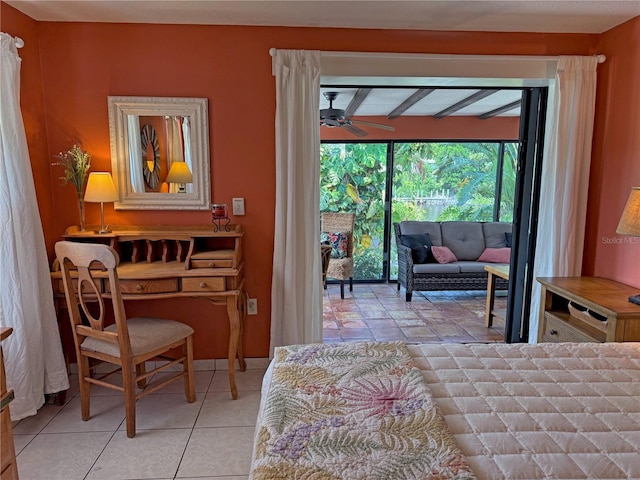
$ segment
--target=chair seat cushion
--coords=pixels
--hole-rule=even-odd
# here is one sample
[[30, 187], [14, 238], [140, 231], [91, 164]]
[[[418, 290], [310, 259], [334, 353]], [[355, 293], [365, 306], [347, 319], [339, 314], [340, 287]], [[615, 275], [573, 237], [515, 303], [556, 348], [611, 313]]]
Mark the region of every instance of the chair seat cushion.
[[[127, 322], [132, 352], [134, 356], [142, 355], [158, 348], [186, 338], [194, 332], [191, 327], [183, 323], [172, 320], [164, 319], [138, 317], [129, 319], [128, 318]], [[119, 345], [91, 337], [87, 337], [82, 343], [82, 349], [89, 350], [106, 354], [116, 357], [120, 357]], [[116, 324], [112, 324], [103, 330], [116, 333], [117, 331]]]

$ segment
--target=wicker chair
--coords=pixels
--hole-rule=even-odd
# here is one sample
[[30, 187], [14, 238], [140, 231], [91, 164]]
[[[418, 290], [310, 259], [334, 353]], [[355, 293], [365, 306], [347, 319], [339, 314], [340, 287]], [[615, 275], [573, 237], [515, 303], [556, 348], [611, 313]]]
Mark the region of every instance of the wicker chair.
[[349, 281], [349, 291], [353, 292], [353, 274], [354, 270], [353, 253], [353, 233], [355, 221], [355, 214], [351, 213], [341, 213], [323, 212], [321, 215], [321, 230], [324, 232], [348, 232], [347, 258], [332, 258], [328, 266], [327, 277], [340, 280], [340, 290], [341, 298], [344, 299], [344, 282], [348, 277]]

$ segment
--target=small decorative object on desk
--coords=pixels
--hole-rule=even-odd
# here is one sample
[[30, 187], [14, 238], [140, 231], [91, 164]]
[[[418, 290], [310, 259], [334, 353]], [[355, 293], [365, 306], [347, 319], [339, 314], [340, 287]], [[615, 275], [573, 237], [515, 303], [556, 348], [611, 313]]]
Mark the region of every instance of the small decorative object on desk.
[[[228, 211], [227, 204], [212, 204], [212, 222], [214, 225], [214, 231], [217, 232], [224, 226], [225, 231], [230, 231], [229, 225], [230, 223], [230, 219], [228, 215]], [[226, 223], [222, 224], [226, 219]]]
[[85, 232], [84, 191], [89, 170], [91, 166], [91, 155], [83, 150], [79, 145], [74, 144], [70, 149], [55, 156], [55, 157], [61, 160], [52, 165], [60, 165], [65, 167], [64, 176], [60, 177], [64, 184], [72, 183], [76, 191], [80, 220], [80, 230]]

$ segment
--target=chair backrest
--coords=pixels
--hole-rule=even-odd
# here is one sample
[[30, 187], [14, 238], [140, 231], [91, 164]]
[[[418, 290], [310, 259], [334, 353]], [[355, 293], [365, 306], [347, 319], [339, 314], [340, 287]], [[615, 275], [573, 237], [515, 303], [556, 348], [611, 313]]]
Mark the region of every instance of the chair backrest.
[[355, 213], [350, 213], [321, 212], [321, 230], [324, 232], [348, 232], [348, 242], [347, 249], [348, 257], [351, 257], [353, 253], [353, 232], [355, 224]]
[[[119, 263], [119, 255], [110, 245], [62, 241], [55, 244], [55, 251], [62, 275], [66, 302], [77, 349], [85, 337], [89, 336], [120, 345], [121, 354], [130, 354], [131, 350], [123, 301], [116, 268]], [[106, 314], [105, 293], [102, 287], [101, 278], [96, 278], [97, 272], [106, 272], [108, 276], [108, 291], [111, 298], [110, 304], [116, 324], [116, 332], [110, 331], [104, 331]], [[90, 326], [84, 325], [80, 309], [84, 314]], [[97, 308], [92, 308], [88, 305], [97, 305]]]

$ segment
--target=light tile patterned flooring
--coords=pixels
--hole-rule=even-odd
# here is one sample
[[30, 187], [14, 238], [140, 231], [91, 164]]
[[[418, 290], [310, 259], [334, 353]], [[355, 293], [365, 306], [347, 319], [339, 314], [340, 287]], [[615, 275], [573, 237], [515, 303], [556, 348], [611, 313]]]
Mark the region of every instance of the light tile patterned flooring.
[[[126, 438], [123, 400], [118, 392], [93, 386], [91, 405], [92, 418], [85, 423], [81, 419], [76, 375], [71, 376], [72, 385], [64, 406], [44, 405], [35, 416], [14, 423], [14, 436], [20, 480], [54, 480], [195, 479], [240, 480], [248, 477], [255, 424], [260, 398], [261, 381], [268, 364], [268, 359], [248, 359], [248, 370], [236, 374], [239, 396], [234, 402], [230, 397], [225, 361], [203, 362], [204, 368], [216, 368], [196, 372], [197, 401], [191, 405], [185, 400], [181, 382], [176, 382], [140, 400], [137, 405], [137, 436], [133, 439]], [[420, 342], [503, 342], [504, 323], [498, 323], [492, 328], [485, 328], [483, 317], [486, 293], [482, 291], [425, 293], [415, 292], [411, 303], [405, 302], [403, 288], [399, 293], [395, 285], [375, 284], [355, 284], [353, 292], [345, 291], [345, 300], [340, 300], [339, 285], [330, 285], [324, 293], [324, 341], [331, 342], [366, 340]], [[497, 298], [498, 307], [503, 309], [507, 298]]]

